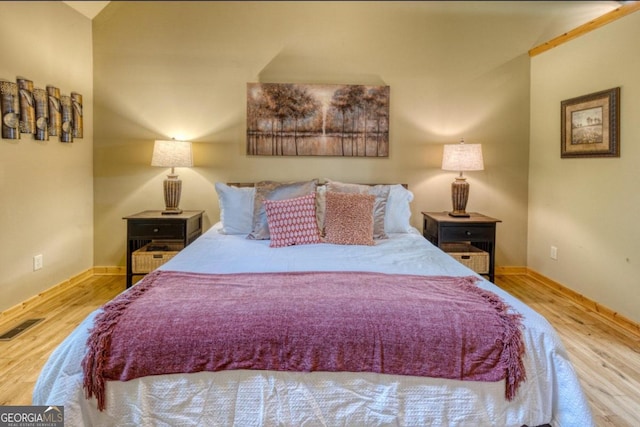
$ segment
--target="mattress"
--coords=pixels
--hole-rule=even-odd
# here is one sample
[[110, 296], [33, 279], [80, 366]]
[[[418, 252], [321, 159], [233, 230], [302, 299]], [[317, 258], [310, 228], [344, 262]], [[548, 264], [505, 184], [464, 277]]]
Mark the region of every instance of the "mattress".
[[[34, 405], [64, 405], [66, 425], [122, 426], [159, 425], [315, 426], [354, 425], [444, 425], [455, 426], [478, 425], [513, 426], [550, 424], [554, 426], [594, 426], [590, 409], [565, 349], [556, 332], [544, 318], [522, 302], [481, 277], [477, 285], [498, 295], [515, 311], [522, 315], [525, 347], [524, 363], [528, 378], [520, 386], [514, 399], [505, 399], [505, 382], [484, 382], [357, 372], [294, 372], [242, 370], [149, 376], [128, 381], [108, 381], [106, 389], [106, 410], [98, 411], [95, 399], [85, 399], [81, 363], [86, 351], [86, 341], [98, 310], [87, 317], [60, 345], [49, 358], [35, 386], [33, 397]], [[270, 248], [268, 240], [248, 240], [242, 235], [229, 235], [221, 233], [221, 224], [217, 224], [163, 266], [160, 270], [203, 273], [238, 273], [329, 271], [355, 271], [432, 276], [467, 276], [476, 274], [431, 244], [415, 228], [406, 233], [390, 233], [388, 239], [378, 240], [374, 246], [358, 246], [318, 244]]]

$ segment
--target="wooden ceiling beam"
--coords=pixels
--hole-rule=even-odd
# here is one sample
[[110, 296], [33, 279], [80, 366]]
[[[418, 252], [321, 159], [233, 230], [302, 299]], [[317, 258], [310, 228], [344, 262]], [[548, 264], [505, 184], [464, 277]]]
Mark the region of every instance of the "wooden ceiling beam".
[[640, 10], [640, 1], [632, 1], [634, 2], [629, 2], [613, 10], [578, 27], [563, 34], [528, 51], [530, 57], [535, 56], [594, 30], [618, 19]]

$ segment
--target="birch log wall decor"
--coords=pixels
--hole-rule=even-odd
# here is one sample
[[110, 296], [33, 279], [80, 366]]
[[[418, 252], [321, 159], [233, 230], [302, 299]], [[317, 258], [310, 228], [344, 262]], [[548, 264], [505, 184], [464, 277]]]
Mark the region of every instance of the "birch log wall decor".
[[61, 132], [61, 115], [60, 94], [60, 90], [53, 86], [49, 85], [45, 88], [47, 89], [49, 106], [49, 134], [52, 136], [60, 136]]
[[67, 95], [60, 95], [60, 103], [62, 112], [61, 115], [61, 125], [60, 142], [73, 142], [73, 115], [71, 97]]
[[24, 78], [18, 78], [17, 81], [19, 93], [20, 113], [20, 117], [19, 124], [21, 133], [35, 134], [35, 109], [33, 99], [33, 94], [34, 86], [32, 81]]
[[49, 140], [49, 126], [48, 122], [49, 116], [49, 106], [48, 95], [45, 89], [35, 88], [33, 92], [35, 107], [36, 129], [34, 138], [37, 140], [44, 141]]
[[339, 85], [320, 85], [247, 83], [247, 154], [269, 156], [333, 156], [356, 157], [389, 157], [389, 86]]
[[72, 108], [73, 137], [76, 138], [83, 138], [83, 106], [82, 95], [76, 92], [72, 92], [71, 95]]
[[22, 77], [17, 77], [16, 82], [0, 80], [0, 110], [2, 125], [2, 139], [20, 139], [22, 134], [32, 134], [35, 141], [48, 141], [50, 136], [58, 136], [61, 142], [73, 142], [73, 138], [83, 138], [83, 99], [81, 94], [72, 91], [70, 95], [61, 95], [60, 89], [48, 84], [45, 89], [34, 87], [33, 81]]
[[19, 108], [18, 87], [16, 83], [7, 81], [0, 81], [0, 95], [2, 100], [1, 104], [2, 124], [2, 138], [11, 139], [20, 139], [19, 120]]

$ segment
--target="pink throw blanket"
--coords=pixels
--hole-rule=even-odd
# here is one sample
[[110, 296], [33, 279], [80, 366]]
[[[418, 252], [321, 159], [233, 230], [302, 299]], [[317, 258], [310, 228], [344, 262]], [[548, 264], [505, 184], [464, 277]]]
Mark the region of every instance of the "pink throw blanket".
[[104, 311], [97, 316], [87, 344], [88, 352], [83, 361], [85, 391], [88, 398], [96, 395], [99, 410], [105, 409], [105, 380], [125, 381], [150, 375], [243, 369], [287, 371], [334, 371], [369, 372], [479, 381], [506, 381], [506, 399], [514, 398], [519, 383], [525, 379], [520, 315], [508, 313], [509, 309], [497, 295], [476, 286], [474, 277], [419, 276], [360, 272], [314, 272], [219, 274], [214, 275], [161, 271], [148, 274], [144, 280], [103, 307]]

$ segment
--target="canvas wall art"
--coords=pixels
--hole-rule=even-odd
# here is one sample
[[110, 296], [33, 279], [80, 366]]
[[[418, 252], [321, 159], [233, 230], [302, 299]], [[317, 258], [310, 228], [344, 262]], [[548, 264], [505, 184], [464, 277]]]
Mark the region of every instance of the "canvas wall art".
[[247, 83], [247, 154], [265, 156], [332, 156], [355, 157], [389, 157], [389, 86], [280, 84], [272, 83]]

